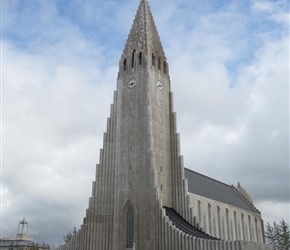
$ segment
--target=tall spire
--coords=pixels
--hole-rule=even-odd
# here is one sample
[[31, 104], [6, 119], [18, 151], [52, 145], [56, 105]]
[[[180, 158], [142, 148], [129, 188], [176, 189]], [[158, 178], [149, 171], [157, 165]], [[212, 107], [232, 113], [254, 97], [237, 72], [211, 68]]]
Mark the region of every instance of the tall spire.
[[149, 59], [153, 55], [156, 59], [156, 66], [159, 62], [159, 69], [166, 68], [162, 71], [167, 71], [167, 64], [164, 51], [159, 37], [149, 4], [147, 0], [141, 0], [136, 14], [125, 46], [123, 52], [121, 62], [122, 62], [120, 66], [124, 66], [124, 61], [125, 59], [129, 65], [127, 58], [130, 58], [135, 51], [141, 53], [145, 57]]

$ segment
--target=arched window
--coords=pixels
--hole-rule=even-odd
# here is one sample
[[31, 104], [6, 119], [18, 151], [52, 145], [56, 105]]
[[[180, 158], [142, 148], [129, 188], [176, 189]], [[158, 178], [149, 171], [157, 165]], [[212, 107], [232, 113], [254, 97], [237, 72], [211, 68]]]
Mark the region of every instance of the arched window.
[[140, 51], [139, 56], [139, 65], [141, 65], [142, 61], [142, 53]]
[[132, 207], [130, 206], [127, 212], [127, 223], [126, 240], [126, 246], [127, 248], [131, 248], [133, 247], [134, 235], [134, 213]]
[[132, 54], [132, 65], [131, 65], [133, 69], [134, 65], [134, 61], [135, 53], [135, 49]]
[[161, 59], [162, 58], [158, 57], [158, 68], [160, 71], [161, 67]]
[[152, 65], [155, 66], [155, 56], [153, 52], [152, 57]]
[[126, 57], [123, 62], [123, 67], [125, 71], [126, 69]]

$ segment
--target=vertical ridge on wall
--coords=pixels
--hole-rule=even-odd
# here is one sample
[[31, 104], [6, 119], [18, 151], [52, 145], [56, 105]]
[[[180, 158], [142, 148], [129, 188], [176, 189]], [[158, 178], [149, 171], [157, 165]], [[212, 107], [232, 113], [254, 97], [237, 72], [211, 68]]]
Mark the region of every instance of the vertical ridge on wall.
[[173, 185], [173, 205], [175, 210], [184, 218], [192, 224], [192, 217], [190, 213], [190, 209], [188, 199], [188, 191], [187, 182], [184, 176], [184, 164], [183, 157], [180, 153], [180, 136], [177, 132], [176, 119], [176, 113], [174, 112], [173, 101], [173, 94], [174, 93], [170, 92], [170, 101], [171, 123], [171, 131], [172, 149], [171, 153], [172, 157], [172, 175], [173, 181], [172, 179]]

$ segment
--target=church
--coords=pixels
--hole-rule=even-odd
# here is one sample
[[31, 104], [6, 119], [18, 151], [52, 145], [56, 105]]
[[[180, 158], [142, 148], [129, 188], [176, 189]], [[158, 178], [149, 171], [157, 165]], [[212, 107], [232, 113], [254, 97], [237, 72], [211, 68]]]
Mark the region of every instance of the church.
[[240, 185], [234, 187], [200, 174], [184, 167], [183, 158], [180, 151], [180, 141], [178, 132], [176, 128], [176, 115], [174, 111], [169, 72], [169, 66], [147, 0], [141, 0], [120, 60], [117, 81], [117, 85], [107, 124], [107, 128], [103, 138], [103, 147], [100, 151], [99, 163], [96, 168], [96, 176], [92, 186], [92, 193], [83, 223], [78, 231], [69, 242], [59, 248], [59, 250], [191, 250], [267, 250], [272, 248], [264, 242], [263, 222], [260, 211], [255, 207], [250, 196]]

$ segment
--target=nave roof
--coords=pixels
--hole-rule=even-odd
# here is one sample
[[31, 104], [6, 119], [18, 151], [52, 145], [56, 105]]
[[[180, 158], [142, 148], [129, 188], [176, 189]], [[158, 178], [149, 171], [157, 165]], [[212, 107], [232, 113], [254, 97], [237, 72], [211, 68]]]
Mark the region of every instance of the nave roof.
[[186, 168], [184, 168], [185, 173], [185, 177], [188, 181], [188, 191], [191, 193], [206, 197], [207, 198], [222, 202], [227, 204], [241, 208], [247, 210], [251, 212], [259, 212], [254, 206], [251, 202], [247, 201], [246, 198], [242, 196], [235, 187], [221, 182], [201, 174]]

